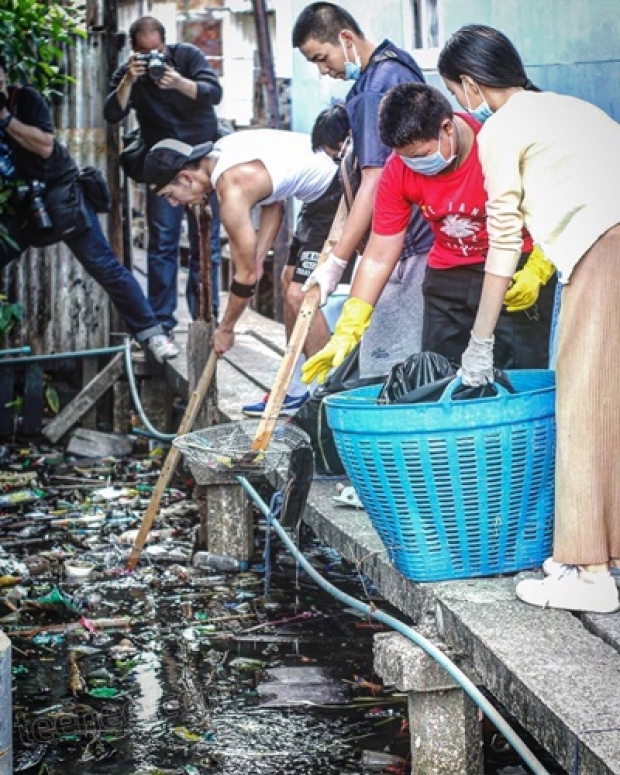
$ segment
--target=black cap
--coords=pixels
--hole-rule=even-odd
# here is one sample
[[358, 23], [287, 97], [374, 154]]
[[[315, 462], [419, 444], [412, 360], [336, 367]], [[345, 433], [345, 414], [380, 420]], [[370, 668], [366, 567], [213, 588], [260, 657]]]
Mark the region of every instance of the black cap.
[[188, 163], [200, 159], [209, 154], [213, 148], [213, 142], [207, 142], [194, 146], [175, 139], [170, 138], [158, 142], [150, 150], [145, 159], [143, 174], [145, 182], [157, 191], [168, 185], [184, 167]]

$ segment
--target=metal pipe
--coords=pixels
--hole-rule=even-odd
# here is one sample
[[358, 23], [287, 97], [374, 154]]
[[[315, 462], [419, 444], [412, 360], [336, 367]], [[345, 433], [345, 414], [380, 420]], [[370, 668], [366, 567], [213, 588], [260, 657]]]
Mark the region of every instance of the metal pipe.
[[10, 355], [17, 354], [28, 354], [32, 351], [30, 346], [23, 346], [25, 347], [7, 349], [3, 350], [0, 350], [0, 356]]
[[175, 438], [175, 434], [168, 434], [158, 431], [150, 422], [144, 410], [136, 383], [135, 376], [133, 372], [131, 356], [131, 344], [128, 337], [124, 346], [126, 374], [133, 402], [141, 421], [151, 436], [156, 439], [163, 441], [171, 441]]
[[255, 504], [263, 513], [280, 538], [303, 569], [319, 586], [347, 606], [354, 608], [394, 629], [420, 647], [439, 664], [444, 668], [491, 721], [502, 734], [535, 775], [551, 775], [548, 771], [495, 708], [468, 677], [441, 651], [430, 641], [409, 626], [404, 624], [394, 617], [366, 604], [343, 592], [321, 576], [299, 551], [294, 543], [249, 481], [238, 475], [236, 478]]
[[20, 358], [12, 358], [2, 359], [0, 362], [1, 367], [12, 365], [28, 364], [48, 361], [69, 359], [76, 358], [92, 357], [117, 353], [124, 351], [125, 347], [124, 345], [109, 347], [97, 348], [86, 350], [28, 356]]

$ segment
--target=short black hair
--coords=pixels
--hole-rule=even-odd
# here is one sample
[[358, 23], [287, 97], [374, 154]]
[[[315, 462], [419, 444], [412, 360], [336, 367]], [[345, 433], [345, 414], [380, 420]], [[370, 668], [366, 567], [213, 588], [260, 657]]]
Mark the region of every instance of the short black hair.
[[314, 151], [327, 148], [334, 150], [338, 149], [350, 133], [350, 124], [345, 105], [342, 103], [338, 103], [320, 112], [315, 120], [311, 134], [312, 147]]
[[136, 42], [137, 36], [143, 33], [158, 32], [163, 44], [165, 41], [165, 29], [163, 25], [159, 20], [152, 16], [143, 16], [134, 21], [129, 28], [129, 33], [132, 49], [136, 49]]
[[0, 68], [2, 68], [5, 72], [6, 74], [7, 70], [7, 65], [6, 58], [2, 55], [0, 55]]
[[449, 101], [439, 90], [426, 84], [409, 82], [392, 87], [381, 100], [379, 111], [379, 131], [382, 142], [390, 148], [400, 148], [413, 142], [424, 141], [437, 138], [445, 119], [453, 119], [453, 110]]
[[439, 55], [437, 68], [441, 76], [451, 81], [458, 83], [464, 75], [473, 79], [476, 83], [493, 88], [521, 87], [534, 91], [541, 91], [529, 81], [521, 58], [516, 48], [505, 34], [494, 28], [478, 24], [470, 24], [462, 27], [449, 38]]
[[352, 15], [342, 7], [330, 2], [315, 2], [305, 7], [296, 19], [292, 33], [292, 44], [294, 48], [301, 48], [311, 37], [322, 43], [337, 44], [340, 33], [344, 30], [349, 30], [360, 38], [365, 38], [362, 30]]

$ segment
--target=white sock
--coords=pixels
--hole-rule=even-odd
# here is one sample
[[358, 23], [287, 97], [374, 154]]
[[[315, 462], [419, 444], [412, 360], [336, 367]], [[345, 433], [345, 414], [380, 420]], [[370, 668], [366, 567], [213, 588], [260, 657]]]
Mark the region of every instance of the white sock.
[[297, 362], [287, 393], [290, 396], [295, 398], [303, 396], [308, 390], [308, 388], [306, 384], [301, 381], [301, 369], [306, 360], [305, 355], [301, 354]]

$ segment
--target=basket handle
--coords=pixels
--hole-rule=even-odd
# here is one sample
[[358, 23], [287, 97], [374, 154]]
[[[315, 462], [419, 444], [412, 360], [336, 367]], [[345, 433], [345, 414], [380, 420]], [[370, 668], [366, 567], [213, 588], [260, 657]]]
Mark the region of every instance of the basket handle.
[[[446, 403], [449, 402], [457, 388], [463, 385], [463, 381], [461, 376], [456, 376], [446, 387], [438, 401]], [[497, 392], [497, 396], [487, 396], [490, 398], [510, 395], [510, 392], [501, 384], [496, 381], [492, 383]]]

